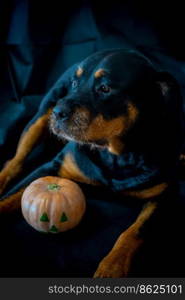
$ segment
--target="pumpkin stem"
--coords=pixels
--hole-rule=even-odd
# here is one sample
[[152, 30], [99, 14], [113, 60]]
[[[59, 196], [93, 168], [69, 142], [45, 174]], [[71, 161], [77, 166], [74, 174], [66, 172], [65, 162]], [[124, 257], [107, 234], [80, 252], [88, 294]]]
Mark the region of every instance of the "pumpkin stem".
[[50, 183], [47, 187], [48, 190], [58, 190], [62, 187], [61, 186], [55, 183], [51, 184]]

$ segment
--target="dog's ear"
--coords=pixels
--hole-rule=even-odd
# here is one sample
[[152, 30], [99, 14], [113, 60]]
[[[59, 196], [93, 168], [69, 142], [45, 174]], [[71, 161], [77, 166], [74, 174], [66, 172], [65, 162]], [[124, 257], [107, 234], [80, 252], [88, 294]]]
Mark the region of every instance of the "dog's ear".
[[184, 124], [183, 117], [184, 119], [183, 104], [183, 100], [180, 86], [174, 77], [170, 74], [166, 72], [162, 72], [157, 74], [157, 76], [156, 83], [158, 87], [162, 97], [161, 98], [163, 101], [163, 108], [162, 112], [163, 121], [165, 122], [166, 126], [166, 131], [169, 136], [169, 141], [170, 139], [171, 144], [174, 144], [174, 147], [178, 148], [178, 140], [180, 144], [183, 136]]
[[168, 108], [177, 104], [179, 105], [179, 101], [181, 101], [181, 94], [179, 85], [175, 78], [170, 74], [166, 72], [158, 72], [156, 75], [156, 79], [155, 81], [159, 89], [164, 100], [165, 104], [167, 104]]

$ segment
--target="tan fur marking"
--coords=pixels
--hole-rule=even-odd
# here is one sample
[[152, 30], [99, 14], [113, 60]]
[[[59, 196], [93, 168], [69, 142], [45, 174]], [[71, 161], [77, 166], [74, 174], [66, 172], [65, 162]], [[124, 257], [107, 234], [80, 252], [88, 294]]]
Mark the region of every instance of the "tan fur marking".
[[92, 122], [89, 127], [86, 133], [86, 140], [92, 140], [90, 141], [103, 139], [108, 141], [109, 144], [108, 149], [111, 152], [115, 154], [120, 154], [124, 147], [120, 137], [130, 128], [137, 118], [138, 114], [138, 110], [132, 103], [128, 103], [128, 111], [126, 115], [118, 117], [112, 120], [105, 120], [102, 115], [98, 115]]
[[130, 103], [128, 106], [128, 112], [125, 116], [121, 116], [111, 120], [105, 120], [102, 115], [98, 115], [92, 122], [87, 132], [87, 138], [91, 140], [103, 139], [107, 139], [109, 140], [117, 136], [119, 136], [123, 134], [133, 123], [135, 121], [138, 114], [137, 108], [132, 104]]
[[157, 196], [161, 194], [168, 186], [168, 184], [166, 183], [163, 183], [159, 184], [153, 187], [139, 191], [123, 191], [124, 195], [138, 198], [143, 199], [145, 199]]
[[105, 76], [105, 70], [104, 69], [100, 69], [98, 70], [94, 73], [94, 77], [97, 78], [99, 78], [103, 76], [104, 74]]
[[112, 120], [105, 120], [102, 115], [98, 115], [92, 122], [89, 127], [86, 134], [87, 135], [87, 139], [92, 140], [105, 139], [109, 139], [114, 137], [115, 136], [119, 136], [122, 132], [124, 128], [125, 124], [125, 122], [124, 117], [118, 117]]
[[16, 193], [8, 197], [1, 201], [0, 202], [0, 214], [11, 212], [16, 210], [20, 208], [21, 204], [21, 198], [23, 193], [25, 189], [26, 188], [23, 188]]
[[47, 126], [48, 119], [51, 112], [49, 109], [48, 113], [40, 117], [35, 123], [31, 125], [27, 132], [25, 132], [23, 136], [20, 139], [15, 156], [14, 158], [7, 162], [7, 163], [4, 168], [1, 172], [0, 175], [0, 192], [1, 194], [8, 183], [11, 179], [16, 177], [16, 175], [20, 173], [24, 160], [40, 137]]
[[94, 277], [113, 277], [111, 278], [125, 277], [128, 275], [131, 265], [134, 256], [142, 244], [143, 240], [139, 234], [141, 229], [144, 224], [152, 215], [155, 211], [157, 207], [157, 202], [148, 202], [143, 209], [134, 223], [125, 231], [121, 234], [114, 245], [112, 249], [104, 259], [100, 263], [97, 270], [94, 275]]
[[181, 154], [179, 158], [180, 163], [183, 167], [185, 164], [185, 154]]
[[31, 125], [27, 132], [24, 133], [19, 142], [18, 147], [16, 152], [16, 156], [15, 156], [17, 160], [19, 159], [21, 160], [25, 158], [32, 148], [32, 147], [38, 139], [42, 133], [44, 128], [46, 128], [46, 124], [47, 124], [52, 110], [49, 110], [46, 114], [40, 117], [35, 123]]
[[138, 110], [135, 105], [130, 102], [129, 104], [128, 102], [128, 112], [129, 126], [133, 124], [136, 120], [138, 116], [139, 113]]
[[76, 72], [76, 76], [79, 77], [81, 77], [84, 71], [81, 67], [79, 67]]
[[109, 143], [108, 148], [109, 152], [110, 152], [116, 155], [120, 155], [123, 152], [124, 148], [124, 144], [121, 140], [119, 136], [118, 138], [117, 136], [109, 140]]
[[139, 229], [138, 230], [139, 232], [139, 230], [143, 224], [144, 224], [146, 220], [147, 221], [156, 209], [158, 204], [156, 203], [158, 202], [153, 202], [151, 201], [147, 203], [143, 208], [141, 212], [137, 218], [134, 224], [135, 228]]
[[82, 171], [79, 168], [75, 162], [75, 161], [71, 154], [66, 154], [66, 155], [60, 169], [58, 173], [59, 176], [65, 178], [79, 182], [81, 182], [89, 184], [97, 185], [98, 183], [94, 181], [93, 181], [84, 175]]

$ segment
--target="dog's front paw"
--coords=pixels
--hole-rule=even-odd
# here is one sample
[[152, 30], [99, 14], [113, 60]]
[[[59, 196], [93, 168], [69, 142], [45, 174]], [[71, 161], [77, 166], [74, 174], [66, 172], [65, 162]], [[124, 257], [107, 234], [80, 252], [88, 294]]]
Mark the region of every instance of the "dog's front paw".
[[130, 264], [130, 260], [127, 258], [121, 255], [121, 257], [117, 252], [112, 251], [101, 261], [93, 277], [96, 278], [116, 278], [125, 277], [128, 275]]

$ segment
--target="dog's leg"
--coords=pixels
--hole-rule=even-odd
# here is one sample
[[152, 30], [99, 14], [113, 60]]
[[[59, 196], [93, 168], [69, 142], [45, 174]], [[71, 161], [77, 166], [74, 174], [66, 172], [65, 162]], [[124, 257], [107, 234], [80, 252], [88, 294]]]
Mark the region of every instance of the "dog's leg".
[[1, 194], [9, 182], [18, 175], [21, 171], [24, 161], [27, 156], [31, 151], [36, 143], [42, 135], [42, 134], [47, 126], [48, 120], [50, 113], [50, 109], [48, 112], [42, 115], [37, 117], [35, 121], [34, 119], [32, 123], [25, 131], [21, 137], [19, 142], [15, 156], [6, 164], [4, 168], [0, 173], [0, 194]]
[[69, 152], [70, 153], [66, 153], [61, 164], [60, 168], [58, 172], [58, 176], [71, 180], [78, 182], [94, 185], [100, 185], [100, 184], [97, 180], [90, 178], [86, 175], [83, 172], [80, 168], [75, 160], [74, 156]]
[[143, 243], [143, 239], [140, 232], [145, 223], [152, 215], [155, 211], [157, 207], [157, 202], [151, 201], [146, 204], [134, 223], [124, 232], [120, 235], [114, 246], [107, 256], [101, 261], [96, 272], [95, 271], [94, 277], [115, 277], [115, 278], [127, 276], [131, 265], [132, 260], [135, 254], [142, 244]]
[[5, 198], [4, 200], [0, 201], [0, 214], [4, 214], [15, 211], [19, 209], [21, 204], [21, 198], [23, 193], [25, 189], [24, 187], [17, 192]]

